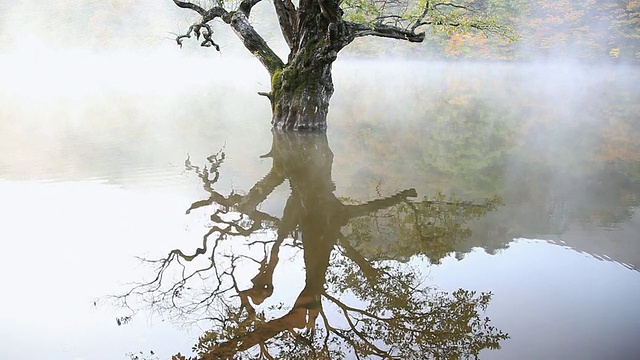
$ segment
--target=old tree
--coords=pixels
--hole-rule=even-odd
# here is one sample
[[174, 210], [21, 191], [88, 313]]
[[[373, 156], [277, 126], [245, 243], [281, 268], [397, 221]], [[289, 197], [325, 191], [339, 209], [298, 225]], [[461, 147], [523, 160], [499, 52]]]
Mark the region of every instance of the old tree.
[[290, 130], [325, 130], [329, 102], [334, 90], [331, 73], [332, 63], [336, 60], [338, 52], [359, 37], [374, 36], [416, 42], [424, 41], [426, 28], [445, 31], [477, 31], [496, 34], [511, 39], [516, 38], [510, 28], [489, 13], [495, 4], [490, 0], [461, 0], [456, 2], [421, 0], [272, 0], [282, 35], [290, 51], [286, 63], [278, 56], [251, 24], [251, 10], [260, 0], [243, 0], [239, 1], [217, 0], [206, 6], [192, 2], [173, 0], [177, 6], [197, 12], [201, 17], [190, 26], [187, 32], [177, 37], [178, 44], [182, 45], [183, 40], [192, 36], [204, 39], [201, 44], [219, 49], [213, 38], [212, 21], [219, 20], [229, 25], [247, 48], [263, 65], [271, 76], [271, 92], [259, 94], [269, 97], [273, 114], [272, 123], [275, 128]]

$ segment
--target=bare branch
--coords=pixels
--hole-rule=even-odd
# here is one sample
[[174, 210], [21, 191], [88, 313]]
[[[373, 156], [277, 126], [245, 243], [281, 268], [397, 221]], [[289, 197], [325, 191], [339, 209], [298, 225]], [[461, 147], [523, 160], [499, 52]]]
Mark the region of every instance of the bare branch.
[[203, 16], [206, 14], [206, 10], [205, 10], [201, 7], [198, 5], [188, 2], [186, 2], [178, 0], [173, 0], [173, 1], [178, 7], [193, 10], [197, 12], [201, 15]]
[[411, 189], [404, 190], [394, 195], [385, 198], [377, 199], [358, 205], [346, 205], [346, 211], [349, 219], [370, 214], [379, 210], [385, 209], [403, 202], [407, 201], [408, 198], [417, 196], [417, 193], [415, 189], [411, 188]]
[[[182, 42], [184, 38], [190, 38], [193, 31], [198, 39], [201, 33], [205, 39], [200, 46], [210, 47], [211, 46], [215, 48], [219, 51], [219, 47], [211, 38], [213, 33], [211, 28], [207, 23], [217, 18], [230, 25], [236, 34], [242, 41], [245, 47], [255, 56], [256, 56], [271, 74], [284, 67], [284, 63], [267, 44], [265, 40], [261, 37], [251, 25], [248, 20], [251, 9], [262, 0], [243, 0], [240, 4], [238, 10], [229, 12], [222, 6], [222, 2], [217, 1], [215, 5], [208, 10], [206, 10], [200, 6], [192, 3], [178, 0], [174, 0], [175, 4], [182, 8], [193, 10], [202, 16], [200, 20], [192, 25], [187, 33], [176, 38], [178, 45], [182, 46]], [[206, 29], [202, 33], [201, 29]]]
[[409, 30], [398, 27], [381, 24], [380, 23], [376, 24], [368, 25], [360, 23], [350, 22], [346, 22], [347, 27], [350, 29], [354, 37], [373, 36], [403, 40], [411, 42], [422, 42], [425, 37], [425, 33], [416, 33], [412, 30]]
[[249, 17], [251, 11], [253, 7], [254, 6], [260, 2], [262, 0], [243, 0], [240, 4], [238, 8], [238, 10], [243, 12], [246, 17]]
[[462, 9], [470, 11], [474, 11], [474, 9], [464, 5], [456, 4], [448, 2], [441, 2], [433, 4], [432, 5], [434, 9], [438, 7], [443, 6], [455, 8]]
[[[211, 37], [213, 32], [209, 24], [203, 23], [198, 24], [194, 24], [190, 26], [186, 34], [177, 36], [176, 41], [182, 49], [182, 42], [184, 38], [191, 38], [191, 34], [192, 32], [196, 35], [196, 39], [200, 39], [201, 34], [204, 39], [200, 46], [209, 47], [213, 46], [217, 51], [221, 51], [219, 45], [214, 42]], [[204, 29], [205, 31], [201, 33], [201, 29]]]
[[296, 7], [291, 0], [274, 0], [274, 6], [283, 36], [288, 45], [291, 50], [295, 48], [297, 41], [297, 37], [298, 33], [297, 28], [298, 15]]
[[224, 21], [229, 23], [236, 34], [242, 41], [245, 47], [255, 56], [256, 56], [271, 75], [284, 67], [284, 63], [274, 51], [268, 46], [266, 42], [256, 31], [250, 23], [246, 15], [242, 12], [235, 12], [230, 17], [230, 19]]

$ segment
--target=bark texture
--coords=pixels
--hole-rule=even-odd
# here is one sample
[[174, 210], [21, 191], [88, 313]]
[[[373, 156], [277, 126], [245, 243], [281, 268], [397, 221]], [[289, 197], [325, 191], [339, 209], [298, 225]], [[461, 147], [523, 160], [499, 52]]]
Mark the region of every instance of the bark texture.
[[330, 98], [334, 90], [331, 73], [332, 62], [335, 58], [335, 54], [323, 54], [311, 45], [307, 45], [308, 47], [295, 56], [292, 61], [281, 71], [273, 75], [271, 98], [273, 115], [272, 123], [275, 128], [281, 130], [324, 130], [327, 126], [326, 122]]
[[298, 10], [290, 0], [274, 0], [274, 4], [282, 32], [290, 50], [288, 61], [282, 71], [273, 74], [271, 97], [273, 116], [272, 123], [275, 128], [283, 130], [324, 130], [327, 126], [326, 120], [328, 111], [329, 102], [334, 90], [331, 74], [331, 67], [337, 56], [338, 51], [346, 44], [340, 41], [336, 30], [340, 21], [341, 11], [337, 1], [300, 0]]

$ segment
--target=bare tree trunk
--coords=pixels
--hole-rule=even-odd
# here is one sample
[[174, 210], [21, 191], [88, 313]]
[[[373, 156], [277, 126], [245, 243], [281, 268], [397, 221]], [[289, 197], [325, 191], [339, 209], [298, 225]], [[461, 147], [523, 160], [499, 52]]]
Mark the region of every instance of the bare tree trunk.
[[327, 116], [330, 99], [334, 91], [331, 74], [331, 63], [323, 63], [299, 64], [295, 63], [288, 66], [280, 73], [274, 74], [272, 97], [272, 107], [273, 113], [272, 124], [276, 129], [285, 130], [297, 130], [304, 131], [325, 130], [327, 126]]
[[[297, 31], [293, 31], [285, 26], [282, 31], [289, 34], [290, 53], [287, 64], [283, 68], [281, 72], [273, 72], [272, 77], [272, 85], [271, 98], [273, 114], [272, 123], [276, 129], [285, 130], [300, 130], [304, 131], [325, 130], [327, 126], [326, 121], [330, 99], [334, 90], [331, 74], [332, 64], [337, 59], [337, 53], [344, 44], [335, 40], [337, 26], [326, 18], [317, 2], [306, 0], [300, 3], [304, 10], [296, 14]], [[276, 10], [285, 15], [286, 9], [277, 7], [279, 3], [286, 7], [284, 3], [276, 1]]]

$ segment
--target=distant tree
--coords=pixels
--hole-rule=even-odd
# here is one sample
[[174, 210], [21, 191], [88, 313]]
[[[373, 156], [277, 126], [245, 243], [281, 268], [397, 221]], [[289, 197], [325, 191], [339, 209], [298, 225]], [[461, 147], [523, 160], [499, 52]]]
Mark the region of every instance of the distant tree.
[[211, 22], [217, 19], [229, 25], [247, 48], [263, 65], [271, 76], [271, 92], [260, 93], [270, 99], [273, 114], [272, 125], [280, 129], [307, 130], [325, 130], [329, 102], [334, 90], [331, 74], [332, 63], [336, 60], [338, 52], [358, 37], [373, 36], [403, 40], [411, 42], [421, 42], [425, 39], [424, 28], [429, 27], [449, 33], [456, 31], [464, 32], [473, 30], [488, 34], [496, 34], [515, 40], [517, 35], [496, 17], [487, 14], [481, 1], [461, 0], [456, 2], [421, 0], [416, 1], [400, 0], [302, 0], [295, 2], [288, 0], [274, 0], [273, 3], [282, 34], [290, 50], [288, 58], [284, 61], [276, 54], [252, 25], [250, 19], [251, 9], [262, 0], [223, 1], [217, 0], [207, 6], [179, 0], [173, 0], [177, 6], [197, 12], [202, 17], [190, 26], [185, 34], [177, 36], [177, 41], [181, 46], [184, 39], [195, 35], [197, 39], [203, 38], [201, 45], [219, 50], [219, 45], [214, 42]]

